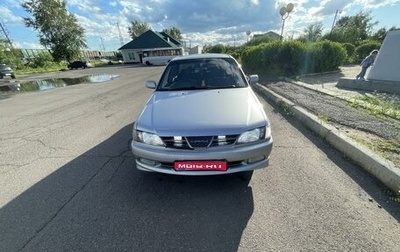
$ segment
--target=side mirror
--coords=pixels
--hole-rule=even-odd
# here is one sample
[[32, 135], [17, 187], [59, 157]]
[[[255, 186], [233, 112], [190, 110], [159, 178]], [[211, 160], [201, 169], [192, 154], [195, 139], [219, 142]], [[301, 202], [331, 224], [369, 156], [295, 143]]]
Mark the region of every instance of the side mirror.
[[146, 83], [146, 87], [150, 89], [155, 89], [157, 85], [155, 81], [151, 80], [147, 80]]
[[259, 76], [257, 75], [249, 75], [248, 78], [248, 80], [250, 84], [254, 84], [258, 82], [259, 80]]

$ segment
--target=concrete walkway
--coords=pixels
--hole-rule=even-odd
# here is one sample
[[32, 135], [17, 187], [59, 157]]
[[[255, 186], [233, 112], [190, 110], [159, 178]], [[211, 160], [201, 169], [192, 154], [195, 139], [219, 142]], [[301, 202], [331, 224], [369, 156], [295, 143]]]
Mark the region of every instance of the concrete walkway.
[[[260, 92], [273, 101], [288, 109], [293, 113], [294, 117], [302, 122], [309, 128], [315, 132], [337, 149], [365, 169], [383, 183], [397, 195], [400, 195], [400, 170], [391, 162], [383, 158], [377, 154], [353, 140], [330, 125], [324, 122], [314, 115], [264, 86], [257, 83], [254, 87], [257, 92]], [[360, 70], [360, 66], [348, 66], [346, 67], [341, 67], [341, 71], [315, 75], [302, 76], [298, 80], [286, 79], [286, 81], [311, 89], [331, 95], [342, 99], [349, 100], [361, 95], [365, 95], [369, 91], [341, 89], [335, 86], [340, 78], [346, 77], [354, 79]]]
[[357, 65], [347, 66], [340, 67], [340, 71], [330, 73], [302, 76], [296, 81], [296, 84], [300, 85], [341, 98], [346, 99], [353, 98], [359, 95], [364, 95], [370, 93], [374, 93], [374, 91], [386, 92], [400, 96], [400, 83], [383, 81], [367, 80], [368, 81], [355, 80], [355, 76], [361, 71], [361, 67]]
[[299, 85], [318, 91], [337, 97], [345, 99], [351, 99], [358, 96], [363, 95], [367, 93], [371, 93], [371, 91], [354, 90], [339, 88], [336, 86], [340, 78], [350, 78], [354, 79], [361, 69], [359, 65], [353, 66], [346, 66], [340, 67], [340, 71], [329, 73], [304, 76], [300, 77], [297, 81], [290, 81]]

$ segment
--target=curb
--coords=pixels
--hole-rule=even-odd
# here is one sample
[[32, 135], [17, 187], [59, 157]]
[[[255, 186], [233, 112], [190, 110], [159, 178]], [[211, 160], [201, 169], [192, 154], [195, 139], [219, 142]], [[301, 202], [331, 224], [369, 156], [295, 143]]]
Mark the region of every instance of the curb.
[[336, 86], [339, 87], [343, 88], [354, 89], [370, 91], [375, 91], [388, 93], [400, 95], [400, 83], [395, 81], [389, 81], [369, 80], [371, 79], [365, 80], [357, 80], [349, 78], [341, 77], [343, 78], [340, 78]]
[[397, 195], [400, 195], [400, 172], [391, 161], [385, 159], [343, 134], [334, 127], [324, 122], [314, 115], [308, 112], [303, 108], [298, 106], [292, 102], [281, 96], [269, 89], [259, 84], [256, 84], [252, 86], [254, 90], [271, 100], [280, 106], [284, 107], [293, 113], [294, 117], [303, 123], [309, 128], [315, 132], [324, 139], [331, 145], [378, 179]]

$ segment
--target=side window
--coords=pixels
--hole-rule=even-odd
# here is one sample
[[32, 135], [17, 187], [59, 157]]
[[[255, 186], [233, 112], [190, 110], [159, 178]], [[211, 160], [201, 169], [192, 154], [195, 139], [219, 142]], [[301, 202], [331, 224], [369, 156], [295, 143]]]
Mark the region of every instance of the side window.
[[128, 53], [129, 60], [135, 60], [135, 54], [133, 53]]

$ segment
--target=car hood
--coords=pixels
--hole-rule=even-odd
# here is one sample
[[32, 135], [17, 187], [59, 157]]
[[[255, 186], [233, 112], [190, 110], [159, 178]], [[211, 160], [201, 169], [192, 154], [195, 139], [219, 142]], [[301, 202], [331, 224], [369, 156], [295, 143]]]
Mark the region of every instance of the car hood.
[[186, 135], [219, 135], [240, 134], [247, 130], [267, 125], [267, 118], [263, 109], [257, 98], [251, 88], [222, 89], [206, 90], [165, 92], [167, 91], [154, 92], [147, 103], [141, 114], [136, 122], [137, 129], [158, 134], [159, 136]]

